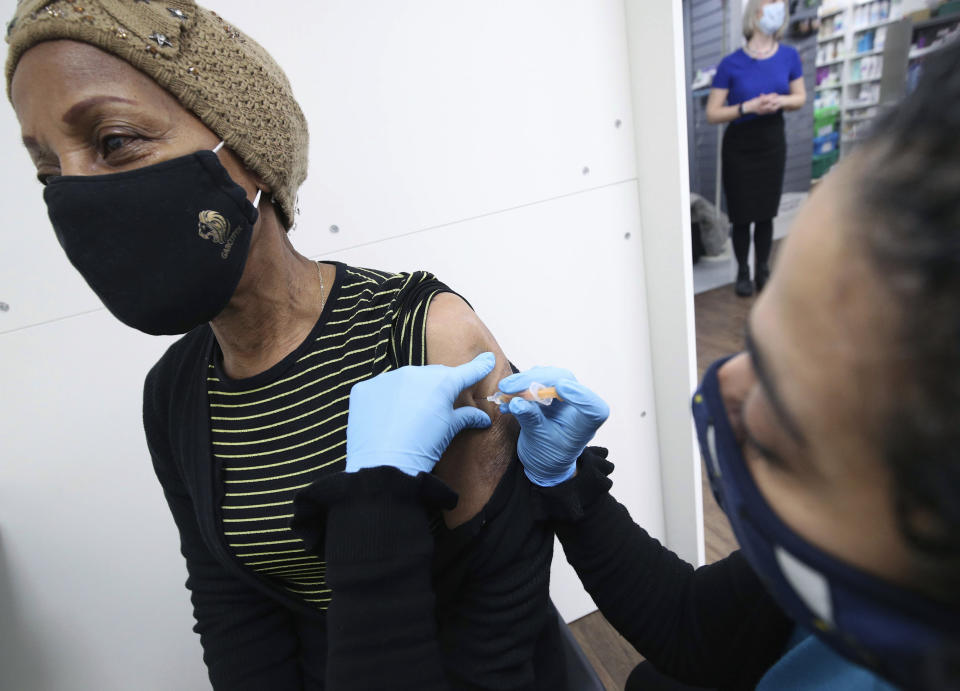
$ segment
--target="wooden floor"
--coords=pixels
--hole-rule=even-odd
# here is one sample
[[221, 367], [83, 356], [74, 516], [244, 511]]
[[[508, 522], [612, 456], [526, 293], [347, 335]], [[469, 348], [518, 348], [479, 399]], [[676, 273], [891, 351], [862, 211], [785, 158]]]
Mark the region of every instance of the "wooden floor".
[[[716, 359], [743, 349], [743, 337], [747, 316], [754, 300], [736, 297], [730, 285], [695, 296], [695, 313], [697, 340], [698, 378]], [[619, 691], [623, 689], [627, 677], [633, 668], [642, 658], [606, 621], [598, 611], [570, 624], [571, 629], [608, 691]], [[704, 473], [703, 500], [706, 556], [708, 563], [723, 558], [737, 547], [726, 518], [714, 501]]]

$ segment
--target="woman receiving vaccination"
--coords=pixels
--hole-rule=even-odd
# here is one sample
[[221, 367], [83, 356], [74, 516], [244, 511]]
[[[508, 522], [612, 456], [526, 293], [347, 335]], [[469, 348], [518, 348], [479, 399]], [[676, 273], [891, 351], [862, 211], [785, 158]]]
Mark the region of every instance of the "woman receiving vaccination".
[[[320, 689], [330, 685], [331, 669], [358, 668], [387, 685], [386, 670], [367, 663], [364, 650], [345, 643], [329, 620], [331, 593], [323, 551], [290, 531], [294, 497], [318, 479], [344, 469], [350, 387], [401, 365], [455, 364], [488, 350], [498, 353], [486, 389], [511, 370], [491, 334], [463, 300], [428, 272], [391, 273], [311, 260], [297, 253], [286, 234], [293, 223], [298, 189], [307, 175], [307, 124], [283, 71], [255, 41], [218, 15], [187, 0], [22, 0], [8, 26], [7, 88], [41, 184], [54, 231], [67, 257], [118, 320], [149, 334], [184, 334], [148, 373], [144, 390], [144, 425], [153, 464], [179, 531], [199, 637], [214, 688], [232, 691]], [[431, 509], [432, 594], [424, 605], [435, 619], [444, 676], [457, 688], [562, 688], [563, 665], [558, 663], [558, 629], [547, 590], [553, 539], [547, 528], [528, 519], [522, 470], [515, 456], [516, 427], [506, 418], [488, 430], [461, 435], [435, 469], [448, 490]], [[366, 619], [365, 635], [376, 643], [384, 622]], [[350, 539], [362, 544], [357, 525], [340, 524]]]

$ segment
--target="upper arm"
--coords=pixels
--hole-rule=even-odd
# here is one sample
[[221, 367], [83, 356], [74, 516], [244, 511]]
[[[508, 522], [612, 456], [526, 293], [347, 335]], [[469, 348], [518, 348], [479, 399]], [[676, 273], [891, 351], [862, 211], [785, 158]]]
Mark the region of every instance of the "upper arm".
[[790, 83], [790, 95], [798, 96], [802, 96], [805, 101], [806, 95], [806, 91], [804, 79], [803, 79], [802, 74], [799, 78], [793, 79]]
[[712, 116], [716, 110], [724, 106], [727, 100], [730, 89], [715, 87], [710, 89], [706, 109], [707, 116]]
[[512, 372], [510, 365], [494, 337], [469, 306], [459, 297], [451, 293], [442, 293], [432, 299], [426, 318], [427, 363], [456, 366], [469, 361], [482, 352], [493, 352], [497, 358], [495, 368], [488, 377], [463, 392], [456, 402], [456, 406], [473, 405], [487, 412], [493, 425], [485, 430], [465, 430], [454, 439], [433, 472], [454, 489], [460, 497], [456, 508], [446, 514], [446, 522], [452, 527], [461, 524], [473, 516], [486, 504], [514, 455], [518, 428], [512, 417], [500, 414], [497, 406], [484, 400], [497, 390], [498, 381]]

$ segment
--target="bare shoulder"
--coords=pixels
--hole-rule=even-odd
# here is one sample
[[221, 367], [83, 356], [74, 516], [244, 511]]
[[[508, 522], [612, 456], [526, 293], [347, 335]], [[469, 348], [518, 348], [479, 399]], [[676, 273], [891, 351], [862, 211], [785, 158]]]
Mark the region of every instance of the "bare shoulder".
[[463, 299], [452, 293], [441, 293], [433, 298], [430, 304], [426, 321], [427, 354], [430, 364], [443, 364], [451, 366], [461, 364], [483, 351], [486, 346], [494, 346], [499, 359], [501, 353], [494, 337], [482, 321]]
[[451, 293], [444, 293], [434, 297], [430, 304], [426, 321], [427, 359], [429, 364], [456, 366], [469, 361], [482, 352], [494, 352], [498, 364], [488, 377], [463, 393], [456, 405], [473, 405], [482, 409], [490, 415], [493, 425], [488, 430], [466, 430], [456, 437], [433, 472], [461, 495], [457, 507], [446, 515], [448, 525], [455, 526], [471, 518], [485, 505], [514, 455], [518, 429], [512, 417], [500, 415], [496, 406], [487, 402], [486, 397], [496, 391], [499, 380], [511, 373], [510, 365], [492, 333], [463, 299]]

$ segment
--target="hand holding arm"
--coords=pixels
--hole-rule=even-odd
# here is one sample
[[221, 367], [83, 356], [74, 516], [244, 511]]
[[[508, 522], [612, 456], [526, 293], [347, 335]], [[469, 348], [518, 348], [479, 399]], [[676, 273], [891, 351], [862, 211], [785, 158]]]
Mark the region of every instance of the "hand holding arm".
[[367, 468], [391, 466], [413, 477], [421, 472], [430, 473], [454, 437], [465, 428], [489, 428], [490, 420], [487, 414], [472, 406], [452, 407], [462, 391], [486, 377], [494, 369], [495, 359], [492, 353], [482, 353], [472, 361], [458, 367], [436, 365], [403, 367], [356, 384], [351, 390], [347, 434], [346, 472], [350, 473]]

